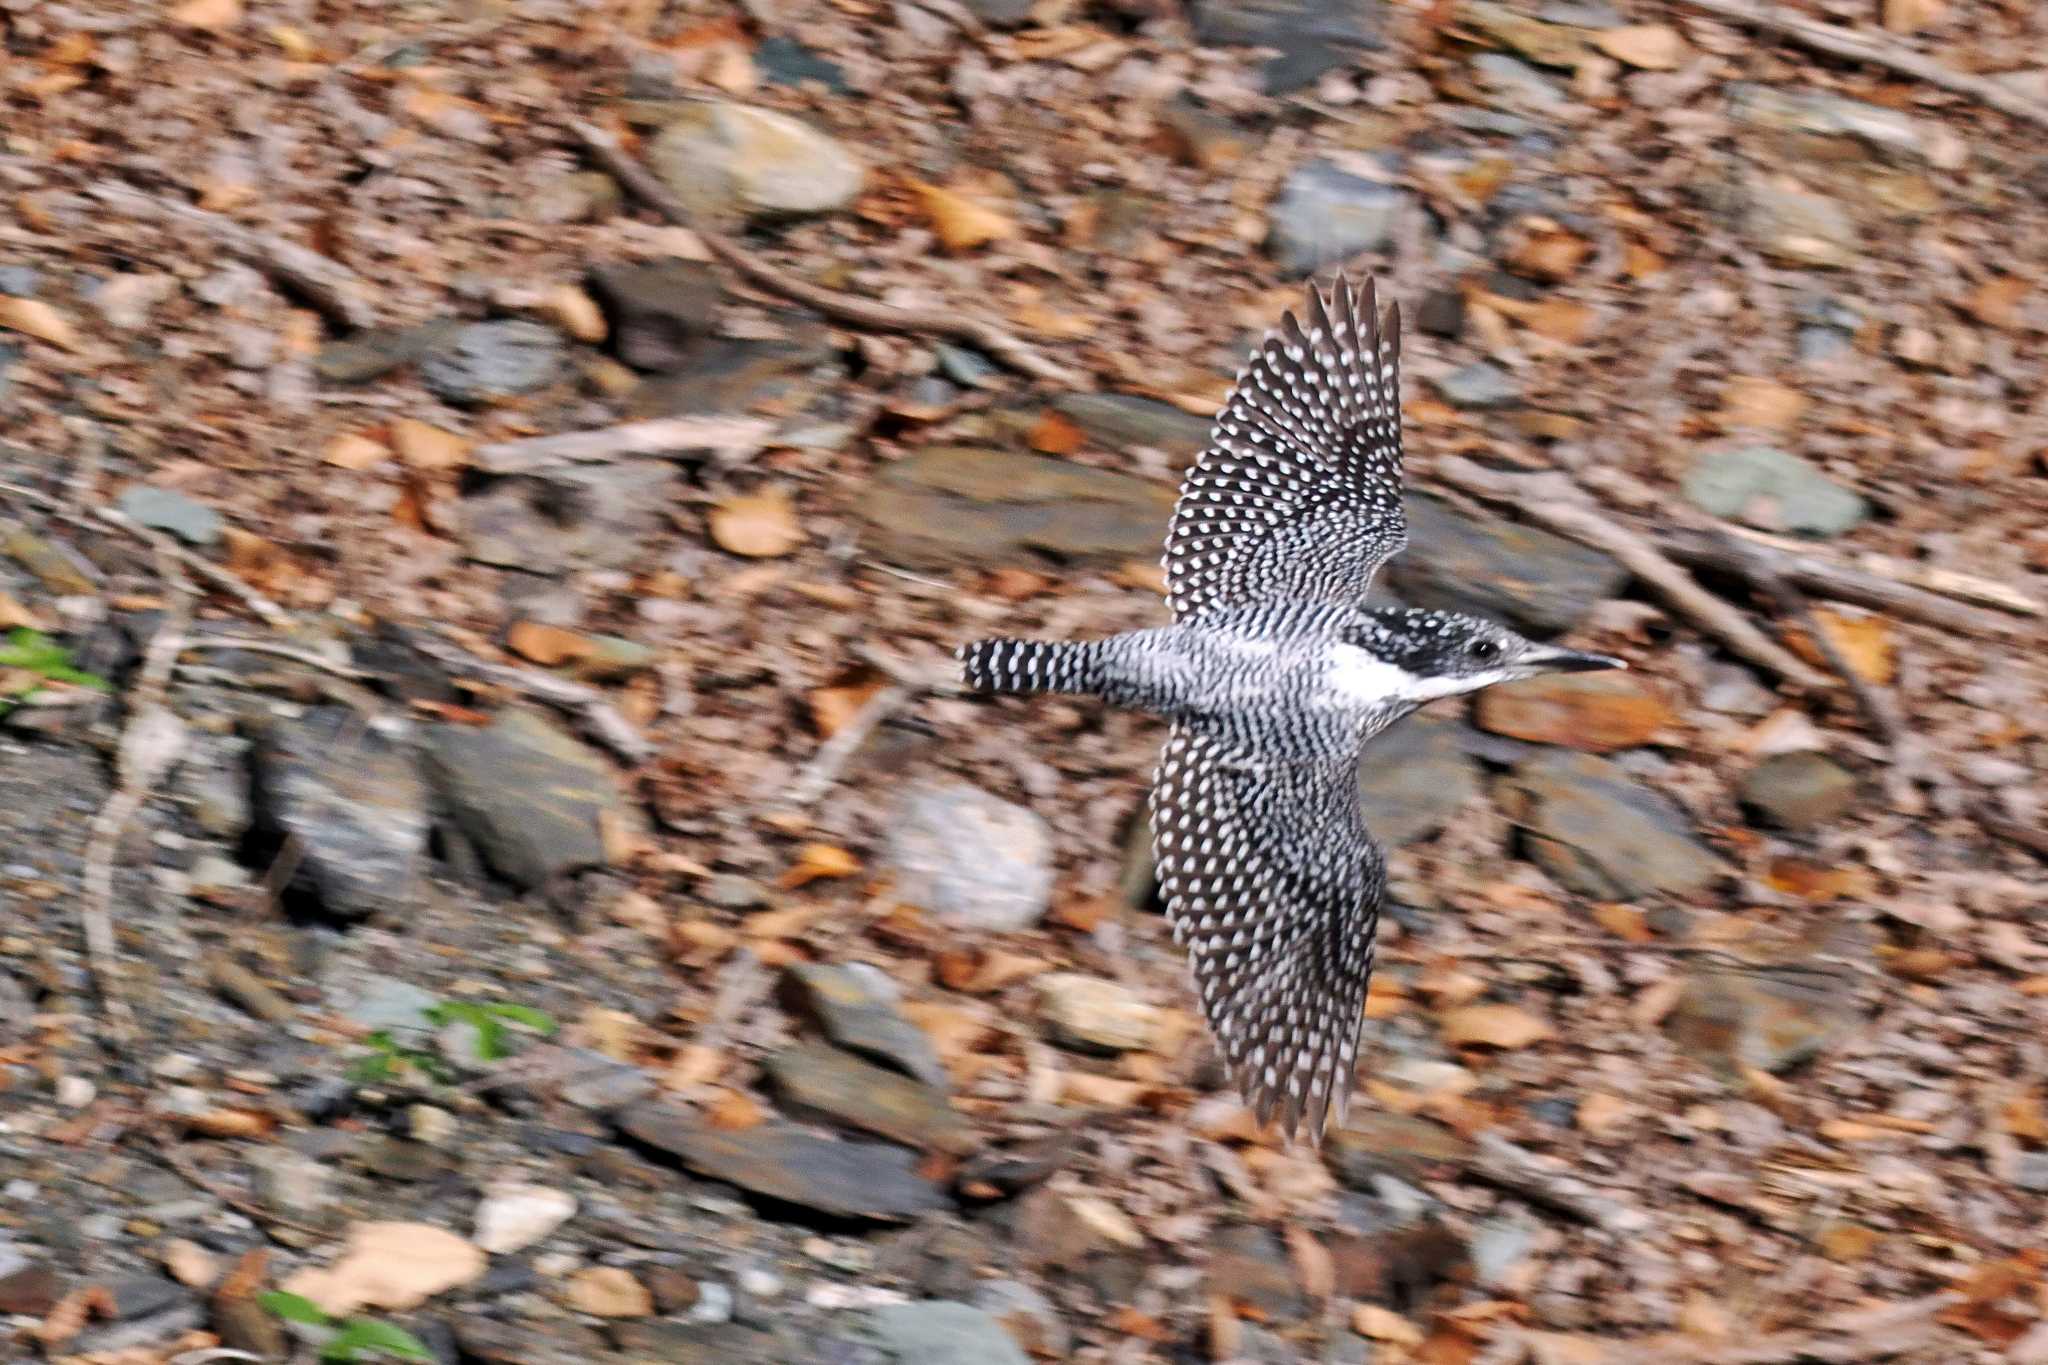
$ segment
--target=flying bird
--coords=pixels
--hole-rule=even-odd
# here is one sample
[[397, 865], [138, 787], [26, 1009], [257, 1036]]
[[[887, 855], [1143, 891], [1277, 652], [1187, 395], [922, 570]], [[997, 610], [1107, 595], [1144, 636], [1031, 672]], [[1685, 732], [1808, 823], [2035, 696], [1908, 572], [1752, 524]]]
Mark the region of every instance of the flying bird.
[[1232, 1077], [1259, 1120], [1319, 1142], [1332, 1112], [1340, 1126], [1351, 1091], [1385, 880], [1385, 855], [1362, 822], [1356, 769], [1363, 744], [1423, 703], [1542, 673], [1624, 667], [1622, 660], [1534, 642], [1485, 619], [1438, 611], [1367, 608], [1364, 599], [1378, 569], [1407, 545], [1399, 407], [1399, 310], [1382, 325], [1375, 284], [1368, 278], [1361, 298], [1341, 275], [1327, 298], [1311, 284], [1302, 320], [1289, 311], [1255, 349], [1214, 423], [1210, 443], [1184, 478], [1162, 560], [1173, 624], [1081, 643], [989, 638], [958, 650], [967, 684], [986, 693], [1078, 693], [1167, 718], [1170, 724], [1151, 800], [1151, 832], [1162, 896], [1175, 938], [1187, 948], [1196, 994]]

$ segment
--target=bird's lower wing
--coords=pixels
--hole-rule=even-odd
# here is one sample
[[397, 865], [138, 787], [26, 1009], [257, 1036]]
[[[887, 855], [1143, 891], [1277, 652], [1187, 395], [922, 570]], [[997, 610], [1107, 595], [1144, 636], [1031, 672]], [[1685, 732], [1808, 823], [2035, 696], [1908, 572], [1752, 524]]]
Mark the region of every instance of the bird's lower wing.
[[1164, 748], [1152, 802], [1153, 842], [1163, 896], [1175, 937], [1186, 946], [1202, 1009], [1239, 1087], [1262, 1123], [1278, 1115], [1290, 1136], [1306, 1116], [1311, 1140], [1318, 1140], [1333, 1106], [1340, 1123], [1350, 1094], [1384, 879], [1384, 857], [1364, 829], [1358, 805], [1355, 753], [1333, 753], [1299, 763], [1263, 763], [1196, 725], [1178, 724]]

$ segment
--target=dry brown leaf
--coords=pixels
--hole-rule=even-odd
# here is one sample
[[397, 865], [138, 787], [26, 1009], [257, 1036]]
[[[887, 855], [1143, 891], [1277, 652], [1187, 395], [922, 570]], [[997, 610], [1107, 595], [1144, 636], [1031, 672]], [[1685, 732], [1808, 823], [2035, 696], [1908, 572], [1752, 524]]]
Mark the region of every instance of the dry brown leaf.
[[0, 295], [0, 329], [8, 329], [74, 352], [79, 349], [79, 338], [70, 321], [49, 303], [41, 300]]
[[1833, 1260], [1844, 1262], [1862, 1261], [1882, 1242], [1882, 1235], [1865, 1225], [1836, 1219], [1823, 1225], [1817, 1235], [1816, 1240], [1824, 1255]]
[[726, 1131], [739, 1131], [760, 1126], [767, 1119], [762, 1105], [745, 1092], [727, 1089], [706, 1110], [706, 1123], [711, 1128]]
[[1410, 1348], [1418, 1346], [1424, 1341], [1421, 1329], [1403, 1317], [1387, 1309], [1371, 1304], [1361, 1304], [1352, 1313], [1352, 1327], [1357, 1333], [1370, 1339]]
[[1283, 1235], [1296, 1269], [1296, 1279], [1305, 1294], [1317, 1302], [1330, 1298], [1336, 1291], [1337, 1274], [1335, 1260], [1331, 1252], [1305, 1228], [1290, 1222], [1285, 1226]]
[[1509, 254], [1507, 262], [1516, 273], [1547, 282], [1556, 283], [1569, 279], [1592, 253], [1594, 244], [1548, 219], [1532, 218], [1523, 222], [1525, 235]]
[[1569, 345], [1580, 344], [1592, 336], [1599, 318], [1593, 308], [1581, 302], [1554, 297], [1543, 300], [1525, 314], [1521, 319], [1530, 330], [1550, 339]]
[[1682, 35], [1669, 25], [1651, 24], [1626, 26], [1598, 31], [1592, 35], [1592, 41], [1602, 52], [1628, 65], [1647, 70], [1666, 71], [1678, 68], [1690, 54], [1690, 49]]
[[1655, 936], [1649, 928], [1646, 915], [1640, 908], [1620, 902], [1598, 902], [1591, 907], [1592, 919], [1612, 935], [1630, 942], [1642, 943], [1651, 941]]
[[1056, 455], [1070, 455], [1082, 449], [1087, 443], [1087, 436], [1081, 427], [1055, 408], [1047, 407], [1034, 426], [1028, 439], [1032, 448], [1044, 453]]
[[779, 884], [785, 889], [795, 889], [815, 880], [849, 877], [858, 873], [860, 865], [857, 858], [845, 848], [829, 843], [807, 843], [799, 849], [796, 863], [781, 877]]
[[1940, 22], [1946, 16], [1947, 8], [1945, 0], [1884, 0], [1881, 23], [1890, 33], [1913, 34]]
[[662, 1083], [665, 1088], [678, 1091], [687, 1090], [714, 1080], [724, 1069], [726, 1058], [721, 1050], [697, 1043], [690, 1043], [681, 1048], [663, 1075]]
[[1511, 1050], [1527, 1047], [1554, 1036], [1551, 1027], [1538, 1016], [1512, 1004], [1494, 1003], [1464, 1006], [1447, 1012], [1442, 1019], [1441, 1028], [1445, 1040], [1455, 1046], [1477, 1045]]
[[776, 558], [789, 554], [805, 540], [789, 492], [779, 487], [770, 487], [753, 494], [730, 497], [713, 508], [707, 522], [713, 541], [727, 552], [751, 558]]
[[243, 19], [243, 6], [240, 0], [185, 0], [169, 11], [170, 21], [180, 26], [212, 32], [218, 32], [238, 25]]
[[425, 471], [442, 471], [465, 467], [469, 462], [472, 443], [465, 438], [412, 418], [401, 418], [391, 424], [390, 437], [394, 450], [409, 467]]
[[238, 527], [228, 527], [222, 536], [227, 566], [235, 575], [259, 590], [275, 596], [294, 594], [305, 578], [304, 570], [290, 552], [261, 536]]
[[[1889, 620], [1879, 616], [1852, 616], [1825, 608], [1815, 608], [1811, 614], [1817, 627], [1860, 677], [1879, 686], [1887, 686], [1894, 680], [1896, 664], [1893, 633]], [[1804, 632], [1795, 630], [1787, 633], [1788, 641], [1799, 654], [1818, 666], [1827, 667], [1825, 655]]]
[[270, 1255], [267, 1247], [252, 1247], [242, 1254], [221, 1280], [215, 1294], [218, 1300], [232, 1300], [248, 1298], [260, 1291], [268, 1279]]
[[1097, 327], [1097, 321], [1093, 316], [1081, 313], [1065, 313], [1053, 309], [1039, 300], [1033, 299], [1016, 306], [1012, 311], [1012, 317], [1019, 325], [1039, 335], [1058, 340], [1077, 340], [1093, 335]]
[[9, 594], [0, 591], [0, 629], [24, 628], [34, 630], [48, 629], [41, 617]]
[[564, 628], [536, 621], [523, 620], [514, 624], [507, 632], [507, 645], [515, 653], [532, 662], [551, 667], [587, 658], [597, 647], [588, 637]]
[[482, 1250], [446, 1229], [431, 1224], [400, 1222], [365, 1222], [351, 1225], [343, 1255], [325, 1267], [306, 1267], [287, 1279], [280, 1288], [309, 1299], [330, 1315], [346, 1317], [365, 1307], [407, 1311], [450, 1289], [473, 1282], [485, 1273], [488, 1258]]
[[1638, 1106], [1606, 1092], [1595, 1091], [1587, 1095], [1577, 1108], [1574, 1117], [1577, 1128], [1597, 1138], [1611, 1137], [1639, 1113]]
[[561, 283], [548, 290], [542, 301], [540, 311], [574, 339], [589, 343], [603, 342], [608, 334], [608, 326], [601, 308], [587, 292], [573, 284]]
[[970, 250], [995, 241], [1012, 239], [1019, 234], [1015, 221], [979, 198], [960, 191], [913, 180], [909, 184], [919, 197], [924, 212], [942, 244], [950, 251]]
[[1793, 857], [1773, 859], [1766, 872], [1765, 882], [1773, 890], [1819, 904], [1846, 897], [1868, 896], [1875, 887], [1868, 869], [1852, 865], [1828, 867]]
[[851, 680], [812, 690], [807, 699], [814, 727], [822, 738], [830, 738], [844, 728], [886, 685], [886, 680], [877, 674], [856, 674]]
[[1081, 1072], [1062, 1072], [1057, 1100], [1061, 1104], [1110, 1109], [1125, 1109], [1137, 1107], [1154, 1086], [1145, 1083]]
[[93, 1283], [71, 1290], [55, 1303], [43, 1320], [34, 1330], [35, 1337], [46, 1348], [57, 1346], [77, 1335], [94, 1315], [110, 1318], [116, 1315], [116, 1305], [112, 1294], [103, 1284]]
[[949, 949], [934, 960], [934, 972], [940, 983], [948, 989], [970, 994], [988, 994], [1045, 972], [1049, 964], [1043, 959], [996, 949], [970, 949]]
[[2032, 288], [2025, 278], [2013, 275], [1987, 277], [1973, 292], [1967, 304], [1968, 311], [1982, 323], [2009, 330], [2019, 322], [2019, 308]]
[[1630, 278], [1640, 280], [1650, 278], [1662, 273], [1668, 267], [1665, 258], [1647, 244], [1632, 238], [1624, 242], [1623, 263], [1624, 271]]
[[1728, 426], [1783, 430], [1793, 425], [1806, 407], [1806, 398], [1800, 391], [1767, 378], [1758, 376], [1733, 376], [1723, 390], [1720, 420]]
[[344, 433], [335, 437], [327, 446], [322, 457], [326, 464], [347, 470], [358, 471], [373, 467], [391, 456], [392, 452], [387, 446], [365, 435], [358, 433]]

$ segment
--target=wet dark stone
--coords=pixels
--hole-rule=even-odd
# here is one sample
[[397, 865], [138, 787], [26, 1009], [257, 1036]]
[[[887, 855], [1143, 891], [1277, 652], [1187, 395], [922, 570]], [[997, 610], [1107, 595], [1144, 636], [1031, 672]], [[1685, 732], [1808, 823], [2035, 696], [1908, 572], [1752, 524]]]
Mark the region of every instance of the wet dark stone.
[[1410, 548], [1390, 562], [1386, 573], [1391, 587], [1409, 604], [1424, 608], [1462, 612], [1504, 621], [1538, 637], [1558, 634], [1578, 624], [1597, 603], [1621, 591], [1628, 573], [1605, 555], [1535, 527], [1493, 519], [1474, 519], [1434, 498], [1410, 492], [1405, 502], [1410, 526]]
[[407, 910], [419, 893], [430, 826], [426, 788], [409, 753], [380, 732], [364, 727], [351, 710], [326, 706], [295, 720], [277, 719], [265, 726], [251, 752], [252, 794], [257, 827], [271, 842], [291, 838], [299, 856], [294, 886], [310, 892], [324, 912], [350, 920]]
[[607, 316], [615, 352], [622, 361], [636, 369], [667, 374], [685, 368], [714, 327], [722, 292], [715, 272], [708, 263], [673, 259], [642, 263], [600, 265], [589, 271], [588, 280], [593, 294]]

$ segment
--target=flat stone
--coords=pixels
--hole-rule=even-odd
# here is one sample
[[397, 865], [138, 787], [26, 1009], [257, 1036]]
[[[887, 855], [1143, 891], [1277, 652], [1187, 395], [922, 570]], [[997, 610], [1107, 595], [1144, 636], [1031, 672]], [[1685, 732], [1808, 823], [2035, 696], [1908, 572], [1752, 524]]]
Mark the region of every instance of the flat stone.
[[409, 911], [420, 895], [431, 823], [427, 807], [428, 790], [409, 752], [373, 728], [362, 728], [351, 710], [324, 706], [298, 719], [269, 722], [251, 750], [252, 799], [257, 825], [279, 840], [290, 837], [298, 853], [294, 885], [308, 890], [326, 913], [350, 920]]
[[2048, 1194], [2048, 1152], [2022, 1152], [2014, 1162], [2012, 1182], [2016, 1187], [2030, 1192]]
[[1121, 451], [1137, 447], [1157, 449], [1176, 459], [1191, 460], [1208, 444], [1211, 422], [1155, 400], [1124, 394], [1065, 394], [1054, 400], [1053, 407], [1105, 449]]
[[1569, 890], [1598, 900], [1629, 900], [1659, 892], [1682, 894], [1703, 888], [1727, 869], [1692, 832], [1685, 816], [1669, 799], [1635, 782], [1610, 761], [1579, 753], [1546, 749], [1520, 763], [1499, 785], [1496, 796], [1503, 813], [1519, 827], [1526, 852]]
[[767, 220], [826, 213], [848, 206], [862, 190], [866, 173], [859, 159], [843, 145], [803, 121], [781, 113], [723, 101], [708, 101], [684, 107], [648, 145], [645, 156], [649, 167], [693, 213], [712, 225], [736, 216]]
[[138, 483], [126, 489], [117, 501], [117, 510], [134, 522], [150, 529], [164, 531], [189, 544], [203, 546], [214, 545], [220, 540], [224, 526], [223, 518], [215, 509], [173, 490]]
[[623, 567], [639, 557], [662, 520], [678, 475], [675, 467], [665, 460], [625, 460], [598, 466], [553, 470], [541, 475], [500, 478], [485, 482], [460, 502], [459, 529], [467, 556], [481, 563], [545, 574]]
[[1412, 196], [1399, 188], [1351, 174], [1326, 161], [1313, 161], [1299, 168], [1287, 179], [1271, 209], [1267, 250], [1287, 273], [1301, 276], [1345, 261], [1358, 254], [1383, 250], [1391, 244], [1398, 218]]
[[1861, 786], [1857, 777], [1823, 754], [1804, 750], [1772, 755], [1748, 771], [1741, 780], [1738, 793], [1742, 804], [1768, 823], [1791, 831], [1809, 830], [1841, 818], [1856, 801]]
[[843, 68], [813, 49], [783, 35], [763, 37], [753, 48], [752, 56], [764, 82], [773, 85], [800, 86], [807, 82], [816, 82], [832, 93], [844, 93], [848, 88]]
[[1042, 1011], [1056, 1040], [1068, 1046], [1099, 1053], [1145, 1050], [1159, 1042], [1163, 1012], [1142, 1000], [1117, 981], [1078, 973], [1053, 973], [1038, 977], [1035, 983], [1041, 993]]
[[1546, 637], [1566, 631], [1581, 622], [1597, 603], [1620, 592], [1628, 580], [1627, 572], [1607, 556], [1535, 527], [1492, 518], [1476, 519], [1430, 496], [1410, 493], [1406, 500], [1411, 546], [1387, 566], [1387, 582], [1403, 601], [1418, 607], [1463, 612], [1504, 621], [1530, 634]]
[[[611, 1330], [612, 1341], [633, 1365], [749, 1365], [781, 1365], [803, 1357], [793, 1354], [794, 1343], [775, 1333], [733, 1322], [639, 1322], [618, 1323]], [[591, 1362], [615, 1358], [588, 1357]]]
[[1164, 485], [1042, 456], [958, 446], [934, 446], [892, 465], [868, 484], [860, 509], [872, 548], [885, 559], [913, 568], [986, 567], [1052, 561], [1062, 564], [1156, 560], [1172, 514], [1176, 493]]
[[1712, 515], [1740, 520], [1764, 530], [1824, 537], [1841, 534], [1864, 520], [1869, 506], [1860, 494], [1837, 483], [1801, 457], [1767, 446], [1728, 447], [1700, 455], [1684, 478], [1683, 491], [1688, 500]]
[[1492, 363], [1482, 361], [1468, 365], [1437, 378], [1434, 382], [1445, 401], [1458, 408], [1469, 410], [1497, 410], [1520, 406], [1522, 399], [1520, 387], [1508, 373]]
[[1311, 85], [1326, 72], [1351, 64], [1361, 49], [1379, 49], [1384, 7], [1380, 0], [1195, 0], [1189, 9], [1197, 43], [1206, 46], [1242, 46], [1278, 49], [1278, 55], [1267, 63], [1262, 73], [1263, 89], [1270, 95], [1285, 94]]
[[1819, 91], [1776, 87], [1750, 82], [1737, 82], [1727, 88], [1730, 112], [1739, 122], [1775, 131], [1801, 133], [1857, 143], [1869, 152], [1894, 162], [1920, 164], [1943, 170], [1956, 170], [1967, 157], [1967, 145], [1944, 128], [1925, 122], [1899, 110]]
[[940, 1299], [883, 1306], [871, 1311], [865, 1324], [866, 1334], [898, 1365], [959, 1365], [971, 1361], [979, 1365], [1030, 1365], [1029, 1358], [994, 1316], [969, 1304]]
[[715, 414], [782, 414], [802, 410], [819, 389], [812, 372], [832, 356], [821, 332], [791, 339], [709, 338], [693, 353], [683, 371], [650, 380], [633, 391], [627, 403], [628, 415], [637, 418]]
[[1845, 930], [1816, 951], [1801, 947], [1782, 953], [1782, 962], [1726, 967], [1702, 959], [1687, 966], [1683, 991], [1663, 1026], [1679, 1049], [1728, 1080], [1738, 1080], [1746, 1067], [1777, 1074], [1806, 1063], [1848, 1036], [1862, 1019], [1855, 969], [1838, 959], [1861, 950]]
[[902, 794], [888, 833], [884, 863], [895, 879], [894, 894], [946, 923], [992, 932], [1014, 932], [1034, 926], [1049, 909], [1054, 876], [1050, 832], [1042, 817], [962, 782], [920, 782]]
[[611, 263], [593, 267], [586, 276], [593, 295], [606, 314], [614, 351], [624, 363], [642, 371], [670, 373], [684, 368], [715, 325], [722, 292], [716, 273], [708, 263], [675, 258], [641, 263]]
[[522, 888], [537, 888], [566, 872], [602, 865], [607, 861], [603, 827], [608, 820], [626, 819], [624, 804], [609, 765], [597, 753], [533, 712], [508, 708], [487, 727], [442, 724], [429, 727], [424, 735], [427, 771], [456, 822], [479, 849], [493, 871]]
[[1296, 1279], [1288, 1254], [1273, 1234], [1257, 1226], [1240, 1224], [1222, 1229], [1211, 1237], [1212, 1252], [1208, 1268], [1208, 1281], [1214, 1292], [1227, 1295], [1232, 1301], [1253, 1308], [1263, 1322], [1296, 1322], [1306, 1314], [1309, 1304]]
[[508, 1180], [487, 1187], [475, 1215], [475, 1228], [472, 1240], [487, 1253], [498, 1257], [522, 1250], [546, 1238], [574, 1215], [578, 1206], [573, 1194], [546, 1186]]
[[1564, 86], [1525, 61], [1505, 53], [1483, 52], [1472, 58], [1471, 71], [1475, 83], [1491, 97], [1490, 102], [1518, 112], [1550, 116], [1568, 107], [1571, 102]]
[[566, 373], [566, 358], [561, 337], [551, 327], [517, 319], [472, 323], [430, 342], [420, 363], [420, 379], [438, 397], [458, 405], [490, 404], [545, 388]]
[[324, 345], [314, 359], [315, 374], [325, 382], [346, 385], [364, 384], [417, 361], [431, 350], [447, 342], [467, 324], [458, 319], [443, 319], [412, 327], [370, 329]]
[[1390, 1175], [1402, 1180], [1417, 1180], [1444, 1167], [1468, 1162], [1475, 1150], [1472, 1142], [1438, 1123], [1418, 1116], [1403, 1115], [1359, 1105], [1352, 1107], [1343, 1128], [1332, 1131], [1325, 1141], [1330, 1170], [1348, 1187], [1372, 1192], [1376, 1177]]
[[948, 1076], [927, 1036], [899, 1012], [891, 983], [873, 967], [826, 964], [802, 964], [791, 968], [784, 978], [780, 992], [786, 1005], [836, 1044], [885, 1063], [927, 1085], [943, 1089], [950, 1085]]
[[978, 1144], [971, 1126], [952, 1107], [944, 1091], [861, 1060], [847, 1052], [822, 1043], [808, 1041], [768, 1057], [765, 1066], [779, 1104], [798, 1117], [818, 1116], [912, 1147], [964, 1155]]
[[1862, 252], [1862, 232], [1846, 209], [1835, 199], [1806, 190], [1768, 182], [1750, 175], [1738, 191], [1742, 198], [1741, 228], [1755, 246], [1774, 259], [1796, 267], [1843, 268], [1853, 263]]
[[1073, 1335], [1051, 1300], [1034, 1288], [1015, 1280], [993, 1280], [977, 1283], [971, 1299], [972, 1305], [993, 1317], [1018, 1345], [1033, 1356], [1058, 1360], [1069, 1358]]
[[632, 1107], [616, 1118], [620, 1129], [635, 1140], [670, 1154], [689, 1170], [781, 1204], [793, 1205], [832, 1217], [889, 1222], [902, 1221], [951, 1206], [943, 1190], [916, 1172], [917, 1154], [896, 1145], [827, 1140], [790, 1124], [771, 1122], [740, 1131], [706, 1129], [696, 1115], [655, 1103]]
[[1639, 675], [1621, 671], [1600, 672], [1550, 674], [1488, 688], [1478, 694], [1475, 705], [1475, 722], [1486, 731], [1523, 740], [1603, 753], [1643, 745], [1676, 719], [1670, 707]]
[[1479, 769], [1464, 740], [1465, 726], [1446, 717], [1417, 713], [1397, 723], [1365, 745], [1358, 768], [1361, 808], [1367, 827], [1384, 846], [1395, 847], [1432, 835], [1479, 792]]
[[478, 1361], [485, 1365], [587, 1365], [605, 1359], [608, 1354], [603, 1335], [578, 1323], [538, 1321], [503, 1322], [483, 1317], [463, 1316], [454, 1321], [453, 1330], [464, 1359]]

